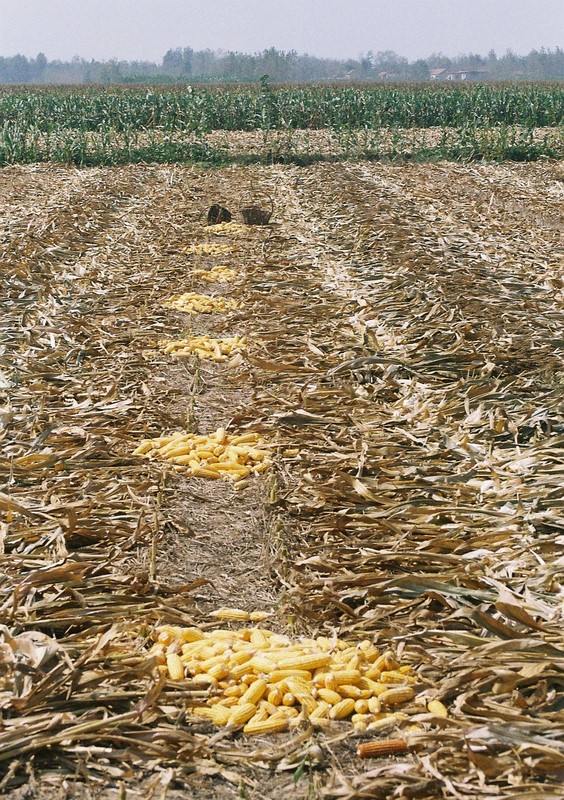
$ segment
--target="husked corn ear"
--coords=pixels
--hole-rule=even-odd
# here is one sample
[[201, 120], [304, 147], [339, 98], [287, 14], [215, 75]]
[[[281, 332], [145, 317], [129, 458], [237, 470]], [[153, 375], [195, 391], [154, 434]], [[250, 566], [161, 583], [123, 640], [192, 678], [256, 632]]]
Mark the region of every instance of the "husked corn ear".
[[[262, 622], [270, 616], [269, 612], [263, 611], [254, 611], [250, 613], [250, 620], [253, 622]], [[233, 438], [238, 438], [237, 436]]]
[[[207, 436], [177, 433], [170, 436], [143, 441], [133, 453], [147, 458], [167, 461], [179, 468], [184, 468], [194, 477], [237, 481], [266, 470], [271, 464], [266, 442], [256, 434], [247, 434], [246, 438], [252, 437], [252, 441], [241, 443], [235, 446], [234, 443], [239, 437], [227, 433], [223, 427]], [[250, 619], [250, 614], [237, 609], [219, 609], [220, 619], [246, 621]], [[220, 616], [224, 610], [228, 616]]]
[[234, 726], [242, 725], [249, 721], [257, 712], [257, 706], [252, 703], [247, 703], [243, 705], [237, 705], [232, 708], [228, 720], [228, 724]]
[[269, 676], [269, 682], [274, 683], [281, 682], [290, 678], [298, 678], [309, 682], [312, 679], [311, 672], [307, 670], [293, 669], [274, 669]]
[[288, 715], [281, 713], [277, 713], [262, 721], [251, 720], [243, 727], [243, 732], [250, 735], [257, 735], [285, 731], [289, 725], [289, 719]]
[[442, 702], [438, 700], [430, 700], [427, 704], [428, 711], [436, 716], [446, 718], [448, 717], [448, 710]]
[[214, 724], [219, 726], [223, 726], [227, 724], [231, 713], [229, 708], [224, 706], [215, 705], [211, 710], [210, 719]]
[[361, 758], [378, 757], [403, 753], [408, 752], [408, 746], [406, 741], [400, 738], [396, 739], [378, 740], [361, 744], [357, 749], [357, 755]]
[[355, 711], [357, 714], [361, 714], [365, 715], [369, 713], [370, 710], [369, 705], [369, 700], [365, 699], [359, 699], [355, 701]]
[[188, 292], [180, 295], [176, 295], [172, 297], [167, 301], [163, 303], [163, 307], [180, 311], [184, 313], [192, 314], [199, 313], [220, 313], [229, 309], [237, 308], [238, 304], [233, 300], [222, 297], [216, 297], [200, 294], [193, 292]]
[[177, 653], [168, 653], [166, 656], [166, 664], [170, 679], [176, 681], [184, 679], [184, 665], [180, 657]]
[[232, 608], [221, 608], [209, 614], [217, 619], [235, 621], [247, 621], [250, 617], [249, 612], [240, 609]]
[[337, 692], [329, 689], [320, 688], [317, 692], [319, 698], [324, 701], [330, 704], [330, 705], [334, 705], [338, 703], [343, 699], [341, 695]]
[[355, 703], [354, 699], [346, 698], [335, 704], [329, 711], [329, 718], [335, 720], [339, 720], [351, 715], [354, 711]]
[[218, 255], [230, 252], [237, 248], [233, 245], [222, 245], [214, 243], [206, 243], [196, 244], [187, 248], [185, 252], [195, 254]]
[[380, 715], [380, 717], [369, 723], [368, 730], [383, 730], [393, 726], [402, 721], [405, 717], [405, 715], [393, 713]]
[[380, 704], [389, 706], [394, 705], [398, 705], [412, 700], [415, 696], [415, 691], [410, 687], [398, 687], [386, 691], [379, 695]]
[[331, 705], [325, 701], [321, 701], [317, 703], [316, 707], [310, 714], [310, 719], [317, 718], [321, 718], [325, 719], [328, 718]]
[[210, 270], [195, 270], [194, 274], [198, 276], [201, 280], [211, 283], [231, 282], [237, 278], [237, 272], [234, 270], [227, 267], [223, 267], [216, 267]]
[[411, 680], [412, 681], [413, 679], [398, 670], [393, 670], [389, 671], [382, 671], [379, 679], [382, 683], [391, 684], [405, 684]]
[[361, 675], [360, 670], [356, 669], [354, 670], [349, 670], [336, 672], [332, 673], [334, 680], [336, 686], [339, 687], [343, 685], [354, 685], [358, 684], [361, 679]]
[[281, 660], [278, 664], [279, 669], [297, 669], [310, 670], [327, 665], [331, 661], [331, 656], [326, 653], [318, 653], [309, 655], [299, 656], [292, 658]]
[[[186, 675], [188, 690], [203, 687], [216, 689], [207, 699], [205, 709], [195, 712], [218, 725], [249, 726], [250, 732], [266, 733], [297, 724], [308, 717], [314, 727], [329, 727], [332, 720], [349, 719], [357, 730], [385, 730], [408, 717], [394, 709], [413, 699], [415, 692], [409, 684], [411, 669], [408, 665], [400, 667], [388, 652], [377, 657], [367, 641], [355, 647], [339, 639], [321, 637], [296, 641], [261, 627], [242, 627], [236, 631], [225, 628], [202, 631], [197, 629], [163, 624], [155, 632], [156, 642], [148, 649], [148, 657], [162, 660], [161, 670], [178, 680]], [[226, 448], [231, 452], [249, 446], [248, 434], [242, 435], [245, 440], [234, 446], [226, 429], [219, 429], [210, 436], [194, 436], [194, 446], [199, 452], [212, 453], [214, 458]], [[249, 623], [252, 612], [226, 607], [216, 610], [215, 618], [235, 622]], [[159, 446], [168, 448], [172, 440], [175, 448], [182, 434], [160, 440]], [[447, 711], [439, 701], [429, 701], [428, 710]], [[374, 671], [387, 682], [366, 677]]]
[[240, 704], [243, 705], [247, 703], [251, 703], [256, 705], [266, 692], [267, 686], [266, 681], [262, 679], [259, 679], [251, 683], [249, 687], [241, 697]]
[[268, 692], [267, 701], [275, 706], [279, 706], [282, 702], [283, 698], [283, 692], [279, 689], [274, 689]]

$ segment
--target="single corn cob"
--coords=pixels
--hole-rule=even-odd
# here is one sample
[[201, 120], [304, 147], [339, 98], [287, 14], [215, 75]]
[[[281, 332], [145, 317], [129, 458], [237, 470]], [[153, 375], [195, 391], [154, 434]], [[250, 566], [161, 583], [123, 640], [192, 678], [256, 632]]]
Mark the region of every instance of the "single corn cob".
[[168, 653], [166, 656], [166, 664], [170, 679], [176, 681], [182, 680], [184, 677], [184, 665], [178, 653]]
[[247, 723], [257, 712], [257, 708], [255, 704], [251, 703], [247, 703], [244, 705], [237, 705], [232, 708], [228, 721], [229, 726], [238, 726]]
[[333, 706], [329, 712], [329, 718], [335, 720], [343, 719], [350, 715], [354, 712], [355, 701], [350, 698], [346, 698]]
[[301, 669], [310, 671], [316, 668], [324, 666], [330, 663], [331, 657], [328, 653], [321, 653], [313, 654], [312, 654], [281, 660], [278, 665], [279, 669]]
[[338, 692], [328, 689], [320, 688], [317, 692], [319, 698], [324, 701], [331, 705], [335, 705], [340, 702], [343, 698]]
[[448, 710], [442, 702], [438, 700], [430, 700], [427, 704], [428, 711], [436, 716], [444, 718], [448, 718]]
[[390, 706], [393, 705], [398, 705], [412, 700], [415, 696], [415, 691], [410, 687], [398, 687], [386, 691], [379, 695], [379, 699], [382, 704]]
[[209, 615], [221, 620], [240, 621], [245, 621], [249, 620], [249, 613], [243, 610], [234, 608], [220, 608]]
[[241, 697], [240, 702], [241, 705], [251, 703], [255, 705], [261, 700], [267, 689], [266, 681], [262, 679], [258, 679], [253, 682]]
[[210, 720], [215, 724], [219, 726], [223, 726], [227, 724], [231, 713], [229, 708], [224, 706], [215, 705], [211, 711]]
[[357, 755], [361, 758], [368, 758], [386, 756], [404, 753], [408, 752], [408, 746], [406, 741], [402, 739], [388, 739], [362, 743], [357, 749]]
[[250, 735], [256, 735], [279, 732], [287, 730], [289, 723], [289, 719], [287, 715], [282, 713], [278, 713], [263, 721], [257, 721], [251, 720], [243, 727], [243, 732]]

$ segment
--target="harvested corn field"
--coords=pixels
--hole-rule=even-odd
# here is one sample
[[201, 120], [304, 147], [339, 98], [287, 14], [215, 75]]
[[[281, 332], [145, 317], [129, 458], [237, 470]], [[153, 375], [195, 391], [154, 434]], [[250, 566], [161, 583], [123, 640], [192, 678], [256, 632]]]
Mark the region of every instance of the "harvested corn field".
[[[192, 798], [447, 798], [560, 798], [564, 761], [562, 713], [562, 612], [563, 300], [560, 166], [536, 165], [429, 165], [322, 164], [304, 169], [284, 165], [217, 170], [154, 166], [83, 170], [51, 166], [7, 167], [0, 188], [1, 314], [0, 375], [0, 708], [0, 791], [9, 797]], [[205, 224], [205, 211], [216, 201], [235, 211], [248, 193], [274, 198], [270, 225]], [[219, 341], [245, 345], [225, 354]]]

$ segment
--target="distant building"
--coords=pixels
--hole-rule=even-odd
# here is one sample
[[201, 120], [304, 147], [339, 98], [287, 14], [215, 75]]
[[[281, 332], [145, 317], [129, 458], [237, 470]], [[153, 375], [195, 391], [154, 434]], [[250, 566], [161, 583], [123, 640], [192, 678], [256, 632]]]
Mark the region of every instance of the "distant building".
[[450, 81], [483, 80], [487, 78], [488, 74], [487, 70], [478, 70], [474, 69], [458, 70], [455, 71], [444, 68], [435, 68], [430, 70], [430, 79], [443, 81], [445, 80]]

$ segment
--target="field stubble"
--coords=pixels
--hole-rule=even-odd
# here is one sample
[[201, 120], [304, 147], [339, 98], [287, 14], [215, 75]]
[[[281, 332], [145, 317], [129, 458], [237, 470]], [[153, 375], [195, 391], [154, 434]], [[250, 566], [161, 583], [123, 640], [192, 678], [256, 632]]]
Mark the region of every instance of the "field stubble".
[[[0, 601], [5, 620], [1, 701], [6, 713], [0, 736], [4, 792], [29, 791], [38, 771], [43, 793], [64, 791], [63, 775], [72, 775], [68, 797], [121, 787], [131, 798], [158, 791], [171, 796], [274, 798], [388, 797], [401, 786], [406, 797], [557, 797], [563, 762], [560, 742], [561, 592], [558, 575], [561, 542], [562, 358], [561, 184], [558, 166], [348, 165], [280, 166], [215, 171], [164, 167], [77, 171], [54, 167], [7, 168], [2, 189], [2, 442], [0, 507], [3, 512]], [[367, 738], [341, 723], [314, 738], [308, 726], [255, 743], [213, 732], [207, 722], [191, 720], [186, 705], [204, 699], [198, 687], [159, 679], [146, 655], [147, 637], [155, 623], [214, 626], [207, 613], [218, 605], [265, 606], [274, 612], [269, 625], [288, 632], [371, 639], [381, 648], [392, 646], [419, 676], [410, 720], [390, 732], [407, 740], [411, 752], [386, 759], [377, 770], [358, 765], [355, 747]], [[164, 465], [130, 456], [139, 439], [173, 430], [208, 431], [224, 423], [234, 430], [252, 429], [277, 444], [276, 470], [240, 492], [227, 485], [187, 479]], [[233, 249], [216, 257], [191, 246], [214, 238], [201, 222], [201, 210], [218, 198], [233, 208], [251, 186], [276, 198], [276, 224], [233, 240]], [[160, 340], [192, 334], [246, 335], [249, 353], [235, 369], [171, 360], [160, 349]], [[237, 309], [197, 320], [161, 307], [168, 297], [182, 291], [206, 291], [196, 271], [220, 264], [236, 270], [241, 281], [217, 289], [240, 303]], [[451, 711], [447, 720], [432, 716], [420, 702], [439, 697]], [[16, 637], [34, 632], [33, 648]]]

